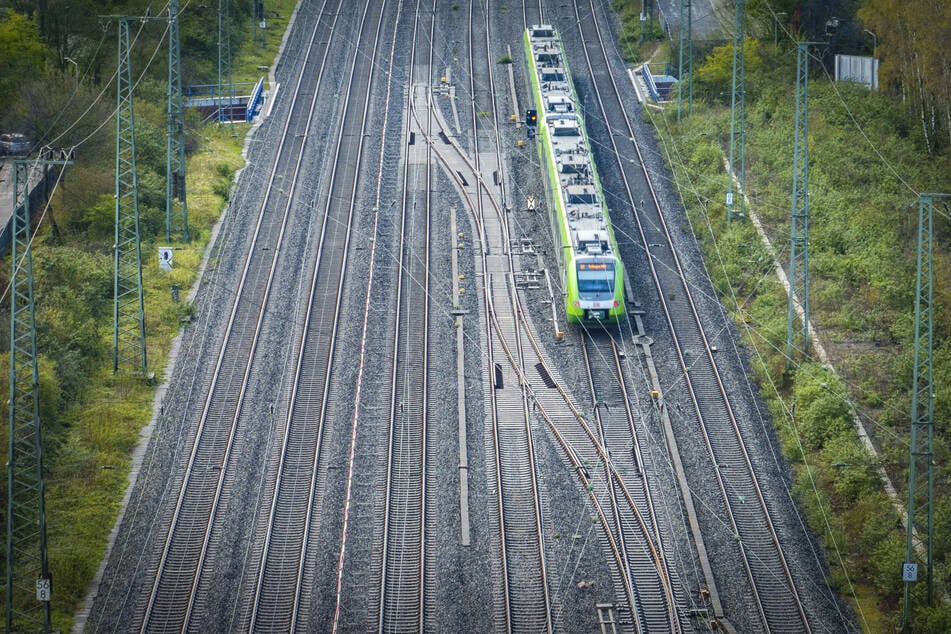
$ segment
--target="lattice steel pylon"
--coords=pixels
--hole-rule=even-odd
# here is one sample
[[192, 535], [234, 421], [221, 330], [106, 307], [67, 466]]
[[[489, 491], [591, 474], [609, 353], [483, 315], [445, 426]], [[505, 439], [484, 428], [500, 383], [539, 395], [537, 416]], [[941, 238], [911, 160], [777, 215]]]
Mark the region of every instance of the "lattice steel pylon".
[[917, 560], [923, 560], [927, 605], [932, 606], [934, 597], [933, 568], [933, 536], [934, 514], [933, 502], [934, 462], [933, 437], [934, 425], [933, 328], [933, 208], [936, 200], [951, 200], [951, 194], [921, 194], [919, 198], [919, 220], [916, 287], [914, 366], [913, 375], [911, 415], [911, 433], [906, 534], [906, 557], [903, 569], [904, 593], [903, 626], [906, 630], [910, 624], [912, 596], [912, 585], [919, 577]]
[[[808, 124], [808, 59], [810, 42], [799, 42], [797, 56], [797, 81], [792, 196], [790, 259], [788, 275], [790, 285], [788, 305], [786, 364], [789, 369], [792, 364], [794, 349], [798, 349], [804, 355], [808, 354], [809, 335], [809, 181]], [[797, 326], [796, 301], [801, 303], [801, 325]]]
[[[218, 5], [218, 79], [219, 107], [219, 121], [230, 120], [231, 116], [232, 102], [234, 95], [234, 87], [232, 79], [230, 39], [230, 0], [219, 0]], [[221, 99], [226, 96], [228, 100], [227, 117], [223, 108]]]
[[[729, 190], [726, 198], [727, 216], [728, 222], [745, 217], [745, 203], [744, 199], [745, 185], [745, 9], [744, 0], [735, 0], [735, 9], [733, 55], [731, 125], [729, 159]], [[738, 180], [739, 191], [735, 188]]]
[[181, 79], [180, 41], [179, 22], [179, 0], [169, 0], [169, 25], [168, 29], [169, 47], [167, 135], [166, 230], [166, 240], [171, 241], [174, 235], [180, 235], [184, 242], [190, 242], [187, 211], [184, 112]]
[[[677, 121], [681, 121], [681, 115], [684, 89], [683, 82], [685, 74], [687, 78], [688, 108], [688, 114], [692, 113], [692, 103], [693, 99], [692, 90], [693, 63], [692, 42], [692, 5], [691, 0], [681, 0], [680, 23], [680, 46], [678, 72], [678, 100]], [[685, 47], [687, 60], [685, 73]]]
[[138, 203], [132, 80], [131, 76], [128, 21], [135, 18], [117, 15], [119, 27], [117, 86], [116, 212], [115, 218], [114, 272], [114, 374], [123, 368], [145, 376], [147, 369]]
[[29, 203], [29, 166], [66, 165], [67, 160], [18, 161], [14, 161], [14, 202], [12, 219], [11, 258], [11, 310], [8, 485], [6, 561], [6, 602], [5, 631], [51, 631], [49, 602], [51, 587], [47, 553], [42, 438], [39, 411], [39, 394], [32, 268], [31, 229]]

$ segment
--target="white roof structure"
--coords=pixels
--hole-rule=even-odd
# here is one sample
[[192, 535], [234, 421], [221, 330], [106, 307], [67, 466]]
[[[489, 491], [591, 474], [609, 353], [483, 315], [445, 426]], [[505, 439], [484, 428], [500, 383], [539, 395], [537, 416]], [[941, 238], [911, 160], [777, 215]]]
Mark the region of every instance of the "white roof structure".
[[529, 41], [544, 110], [539, 113], [539, 125], [546, 128], [549, 147], [549, 160], [553, 161], [559, 184], [558, 192], [566, 218], [575, 252], [580, 254], [597, 255], [611, 254], [607, 218], [597, 182], [593, 162], [582, 121], [578, 115], [577, 98], [567, 76], [560, 40], [556, 38], [554, 28], [549, 25], [537, 25], [529, 28]]

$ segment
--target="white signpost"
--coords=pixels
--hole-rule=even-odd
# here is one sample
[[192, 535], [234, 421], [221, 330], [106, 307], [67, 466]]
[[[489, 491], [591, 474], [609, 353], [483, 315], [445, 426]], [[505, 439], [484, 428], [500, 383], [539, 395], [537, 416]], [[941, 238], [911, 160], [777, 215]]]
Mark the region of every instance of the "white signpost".
[[159, 259], [159, 264], [162, 271], [171, 271], [173, 267], [173, 249], [170, 247], [158, 247]]

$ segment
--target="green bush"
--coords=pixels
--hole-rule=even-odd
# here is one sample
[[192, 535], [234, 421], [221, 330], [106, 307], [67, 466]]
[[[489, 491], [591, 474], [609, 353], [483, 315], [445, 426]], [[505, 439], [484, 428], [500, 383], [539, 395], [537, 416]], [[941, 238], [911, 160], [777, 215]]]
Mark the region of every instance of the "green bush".
[[[733, 43], [726, 45], [715, 47], [701, 64], [694, 63], [695, 73], [694, 96], [705, 97], [713, 101], [729, 104], [732, 99], [733, 57]], [[744, 43], [744, 59], [746, 74], [746, 99], [752, 102], [758, 95], [758, 83], [753, 79], [764, 69], [764, 61], [759, 52], [759, 41], [747, 37]]]
[[851, 410], [847, 400], [845, 386], [837, 376], [832, 373], [818, 369], [811, 364], [803, 364], [796, 373], [793, 400], [795, 407], [795, 419], [803, 444], [807, 451], [813, 452], [821, 450], [828, 441], [851, 430]]

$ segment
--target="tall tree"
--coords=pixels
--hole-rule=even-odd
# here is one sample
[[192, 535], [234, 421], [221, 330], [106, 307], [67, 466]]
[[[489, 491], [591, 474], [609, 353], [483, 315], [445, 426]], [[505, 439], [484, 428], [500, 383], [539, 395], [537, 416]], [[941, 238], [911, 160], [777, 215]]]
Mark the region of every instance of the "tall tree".
[[878, 41], [878, 52], [881, 58], [880, 83], [886, 89], [901, 97], [904, 104], [920, 121], [928, 153], [932, 155], [944, 146], [951, 146], [951, 51], [951, 13], [942, 0], [866, 0], [858, 15], [868, 28], [876, 34]]

